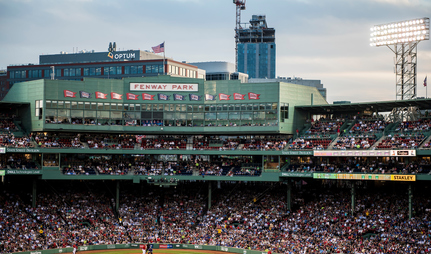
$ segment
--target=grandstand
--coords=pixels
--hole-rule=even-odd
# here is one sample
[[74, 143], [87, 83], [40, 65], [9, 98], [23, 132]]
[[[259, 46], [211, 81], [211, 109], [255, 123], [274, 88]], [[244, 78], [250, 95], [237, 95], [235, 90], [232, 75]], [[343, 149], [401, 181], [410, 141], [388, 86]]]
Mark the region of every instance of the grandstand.
[[[275, 253], [418, 253], [431, 251], [431, 230], [429, 188], [431, 177], [431, 99], [329, 105], [316, 88], [280, 82], [242, 84], [237, 81], [206, 81], [198, 79], [160, 76], [116, 80], [88, 78], [81, 81], [55, 80], [39, 80], [15, 84], [0, 105], [0, 173], [1, 177], [0, 214], [0, 253], [31, 252], [53, 249], [69, 252], [73, 244], [83, 247], [125, 245], [138, 248], [139, 243], [209, 246], [243, 249], [247, 252], [271, 250]], [[384, 114], [400, 107], [416, 107], [415, 118], [398, 121], [385, 118]]]

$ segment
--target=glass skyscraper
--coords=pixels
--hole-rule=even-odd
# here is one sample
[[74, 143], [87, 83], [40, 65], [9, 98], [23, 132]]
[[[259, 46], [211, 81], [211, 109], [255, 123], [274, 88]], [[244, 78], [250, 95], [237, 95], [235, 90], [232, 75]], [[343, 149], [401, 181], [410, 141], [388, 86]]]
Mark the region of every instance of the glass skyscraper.
[[238, 72], [242, 72], [248, 74], [250, 79], [255, 78], [275, 78], [276, 55], [275, 34], [275, 29], [267, 27], [265, 15], [253, 15], [248, 28], [243, 29], [239, 29], [238, 56], [237, 55], [238, 63]]

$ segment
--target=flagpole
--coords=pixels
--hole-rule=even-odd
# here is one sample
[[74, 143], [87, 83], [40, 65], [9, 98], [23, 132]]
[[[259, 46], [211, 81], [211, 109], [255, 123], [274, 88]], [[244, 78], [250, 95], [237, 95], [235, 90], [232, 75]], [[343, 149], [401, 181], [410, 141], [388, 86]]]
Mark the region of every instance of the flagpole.
[[165, 59], [165, 53], [166, 49], [165, 40], [163, 43], [163, 72], [165, 76], [166, 74]]

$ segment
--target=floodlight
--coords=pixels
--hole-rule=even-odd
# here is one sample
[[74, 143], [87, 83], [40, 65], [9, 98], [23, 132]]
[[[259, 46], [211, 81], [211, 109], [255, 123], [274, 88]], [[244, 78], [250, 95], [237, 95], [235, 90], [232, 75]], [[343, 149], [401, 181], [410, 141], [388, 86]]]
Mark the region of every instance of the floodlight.
[[[370, 45], [376, 47], [385, 46], [392, 50], [395, 54], [396, 91], [396, 100], [406, 100], [415, 99], [417, 95], [417, 79], [416, 75], [417, 63], [417, 44], [421, 41], [430, 39], [430, 22], [429, 18], [421, 18], [404, 21], [391, 23], [380, 25], [376, 25], [370, 29], [371, 33], [370, 41]], [[394, 119], [401, 119], [404, 121], [409, 114], [404, 108], [394, 108], [391, 114]]]
[[420, 18], [422, 19], [417, 19], [380, 25], [376, 25], [370, 29], [371, 33], [370, 46], [382, 46], [393, 45], [401, 43], [417, 42], [430, 39], [430, 22], [429, 18]]

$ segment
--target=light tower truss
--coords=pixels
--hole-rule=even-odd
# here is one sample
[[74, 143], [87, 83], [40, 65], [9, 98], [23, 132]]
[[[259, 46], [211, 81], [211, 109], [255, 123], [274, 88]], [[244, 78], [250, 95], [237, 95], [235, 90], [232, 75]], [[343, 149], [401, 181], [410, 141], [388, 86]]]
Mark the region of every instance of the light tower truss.
[[[421, 19], [416, 19], [380, 25], [376, 25], [371, 28], [371, 32], [370, 45], [378, 47], [381, 46], [387, 46], [395, 55], [396, 92], [396, 100], [406, 100], [415, 99], [417, 96], [417, 46], [420, 41], [429, 40], [430, 36], [430, 22], [429, 18], [419, 18]], [[405, 109], [396, 108], [391, 113], [393, 120], [414, 120], [414, 115], [415, 109]]]
[[417, 46], [418, 42], [410, 42], [406, 44], [397, 44], [392, 47], [388, 46], [395, 54], [395, 63], [396, 85], [396, 100], [404, 100], [415, 99], [417, 95], [417, 80], [416, 76], [417, 56]]
[[417, 56], [417, 46], [420, 41], [425, 40], [429, 40], [430, 34], [430, 22], [429, 18], [422, 18], [417, 19], [380, 25], [376, 25], [371, 28], [370, 46], [386, 46], [392, 50], [395, 54], [396, 91], [396, 100], [403, 100], [414, 99], [417, 95], [416, 91], [417, 83], [416, 78]]

